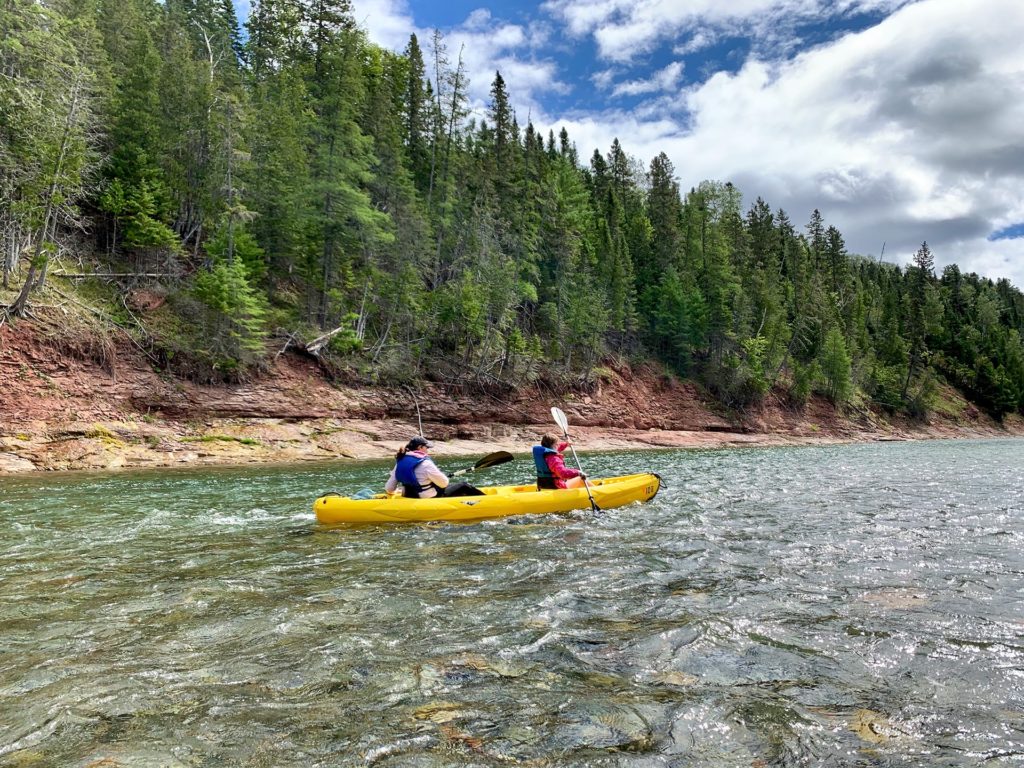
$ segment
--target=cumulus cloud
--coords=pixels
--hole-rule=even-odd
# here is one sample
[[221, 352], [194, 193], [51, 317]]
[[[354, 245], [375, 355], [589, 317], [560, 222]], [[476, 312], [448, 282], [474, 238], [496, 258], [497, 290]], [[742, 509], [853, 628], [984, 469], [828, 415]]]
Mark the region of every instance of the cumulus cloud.
[[637, 95], [651, 93], [658, 93], [677, 90], [683, 73], [683, 63], [678, 61], [672, 63], [660, 70], [653, 73], [648, 78], [619, 83], [612, 89], [612, 97], [626, 95]]
[[[1024, 61], [1018, 41], [1024, 37], [1024, 8], [1010, 0], [967, 6], [953, 0], [931, 0], [902, 9], [875, 27], [807, 53], [772, 69], [751, 61], [736, 76], [718, 75], [691, 93], [689, 105], [695, 116], [696, 129], [675, 144], [680, 157], [699, 158], [697, 171], [710, 176], [748, 176], [748, 194], [768, 185], [791, 189], [809, 188], [803, 195], [816, 197], [815, 207], [830, 210], [853, 250], [876, 253], [882, 241], [908, 253], [923, 239], [933, 242], [938, 259], [960, 259], [966, 243], [982, 243], [1004, 211], [1021, 206], [1024, 165], [1019, 126], [1024, 124]], [[1024, 264], [1014, 267], [1017, 284], [1024, 284]], [[946, 246], [960, 253], [942, 253]]]
[[686, 35], [711, 36], [726, 31], [732, 34], [743, 34], [763, 43], [789, 43], [793, 38], [784, 32], [797, 20], [809, 20], [890, 10], [905, 4], [909, 0], [845, 0], [839, 3], [828, 0], [692, 0], [548, 0], [542, 5], [546, 11], [564, 22], [570, 34], [580, 37], [592, 36], [598, 45], [601, 56], [614, 61], [628, 61], [653, 50], [666, 41], [673, 41]]
[[682, 42], [674, 45], [672, 50], [675, 55], [682, 56], [699, 52], [704, 50], [716, 44], [718, 38], [714, 31], [702, 29], [693, 33], [689, 38]]
[[412, 33], [416, 32], [411, 13], [405, 0], [358, 0], [353, 6], [353, 16], [358, 24], [367, 31], [371, 39], [379, 45], [399, 52], [404, 49]]
[[705, 178], [732, 180], [750, 199], [760, 195], [775, 207], [784, 207], [795, 223], [805, 223], [815, 207], [844, 233], [850, 251], [878, 255], [885, 242], [885, 258], [904, 265], [923, 240], [928, 240], [940, 265], [957, 261], [965, 270], [1005, 277], [1024, 287], [1024, 238], [988, 241], [990, 232], [1024, 221], [1024, 148], [1019, 127], [1024, 124], [1024, 54], [1018, 41], [1024, 38], [1024, 6], [1013, 0], [996, 0], [970, 5], [951, 0], [926, 0], [900, 9], [875, 26], [785, 60], [750, 59], [734, 74], [719, 72], [687, 90], [684, 102], [659, 98], [632, 112], [606, 110], [598, 115], [574, 115], [567, 122], [584, 158], [596, 146], [604, 151], [617, 135], [627, 150], [648, 161], [660, 151], [667, 152], [685, 189]]

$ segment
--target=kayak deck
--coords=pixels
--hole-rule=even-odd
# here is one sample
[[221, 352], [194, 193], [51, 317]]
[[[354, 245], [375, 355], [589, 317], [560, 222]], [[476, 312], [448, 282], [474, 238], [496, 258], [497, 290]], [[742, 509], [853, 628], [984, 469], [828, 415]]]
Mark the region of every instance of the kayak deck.
[[[333, 494], [322, 496], [314, 502], [313, 509], [321, 524], [453, 521], [471, 521], [515, 515], [560, 513], [590, 508], [590, 502], [586, 489], [538, 490], [535, 485], [479, 487], [483, 496], [437, 497], [429, 499], [414, 499], [380, 494], [368, 499], [354, 499]], [[644, 502], [653, 498], [660, 489], [660, 477], [652, 472], [617, 477], [588, 480], [594, 500], [599, 509], [610, 509], [634, 502]]]

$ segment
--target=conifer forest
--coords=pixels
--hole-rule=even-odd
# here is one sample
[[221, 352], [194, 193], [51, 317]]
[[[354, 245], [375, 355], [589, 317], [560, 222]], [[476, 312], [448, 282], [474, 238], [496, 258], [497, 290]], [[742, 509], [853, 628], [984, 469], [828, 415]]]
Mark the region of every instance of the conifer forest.
[[[235, 381], [258, 375], [281, 348], [314, 355], [332, 376], [355, 382], [401, 386], [428, 379], [471, 390], [511, 391], [536, 384], [584, 387], [617, 361], [652, 364], [696, 382], [728, 408], [745, 408], [772, 394], [798, 407], [816, 393], [845, 408], [875, 407], [914, 417], [926, 417], [942, 384], [952, 385], [995, 418], [1024, 410], [1024, 294], [1009, 282], [958, 270], [956, 254], [941, 254], [948, 266], [938, 271], [926, 237], [904, 265], [848, 253], [842, 233], [820, 212], [780, 210], [725, 181], [691, 179], [666, 156], [636, 158], [625, 143], [582, 151], [566, 131], [520, 124], [501, 73], [495, 73], [485, 114], [471, 112], [463, 57], [438, 32], [395, 53], [370, 43], [344, 0], [259, 0], [242, 26], [228, 0], [0, 0], [0, 318], [14, 325], [62, 295], [101, 309], [163, 370], [201, 381]], [[129, 299], [141, 291], [156, 298], [144, 313]]]

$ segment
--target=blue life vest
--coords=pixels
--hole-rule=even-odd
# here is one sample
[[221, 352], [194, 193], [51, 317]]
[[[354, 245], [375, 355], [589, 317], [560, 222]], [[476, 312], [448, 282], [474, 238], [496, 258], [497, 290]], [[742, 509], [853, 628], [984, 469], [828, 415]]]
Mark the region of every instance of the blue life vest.
[[532, 447], [532, 452], [536, 467], [538, 479], [555, 479], [547, 463], [546, 458], [549, 454], [557, 454], [557, 451], [540, 445], [536, 445]]
[[422, 456], [415, 456], [410, 453], [404, 456], [396, 462], [395, 475], [398, 482], [402, 484], [404, 491], [403, 495], [410, 498], [419, 498], [422, 492], [434, 487], [433, 483], [421, 485], [415, 474], [415, 468], [427, 458]]

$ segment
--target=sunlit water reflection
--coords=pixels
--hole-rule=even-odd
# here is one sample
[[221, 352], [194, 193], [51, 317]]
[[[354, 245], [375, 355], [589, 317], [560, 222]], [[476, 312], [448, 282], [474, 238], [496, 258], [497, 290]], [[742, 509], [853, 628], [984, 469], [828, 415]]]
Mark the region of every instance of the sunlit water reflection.
[[[333, 765], [422, 766], [604, 766], [933, 765], [1024, 764], [1024, 441], [938, 442], [707, 452], [622, 453], [581, 457], [591, 475], [657, 470], [669, 485], [653, 502], [601, 513], [507, 519], [477, 524], [320, 528], [309, 510], [316, 494], [382, 484], [387, 468], [380, 464], [0, 478], [0, 765], [210, 766]], [[477, 476], [477, 482], [518, 482], [530, 477], [526, 458]]]

